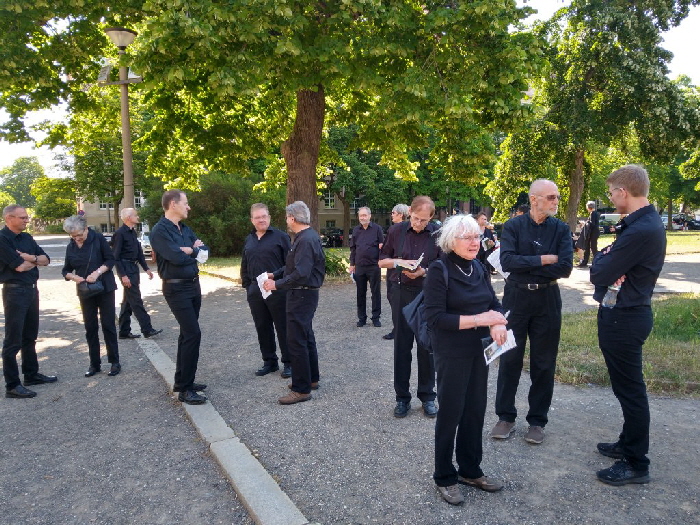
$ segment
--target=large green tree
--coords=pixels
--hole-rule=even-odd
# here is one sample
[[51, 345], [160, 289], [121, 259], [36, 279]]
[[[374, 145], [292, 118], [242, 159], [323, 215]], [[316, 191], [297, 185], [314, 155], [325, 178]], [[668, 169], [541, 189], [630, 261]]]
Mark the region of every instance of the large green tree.
[[65, 218], [75, 213], [77, 209], [76, 197], [75, 180], [68, 178], [57, 178], [41, 177], [34, 181], [31, 188], [31, 193], [36, 199], [36, 204], [34, 208], [34, 216], [39, 219], [48, 223], [54, 222]]
[[14, 161], [12, 165], [0, 170], [0, 189], [11, 195], [15, 203], [20, 204], [26, 207], [33, 207], [36, 202], [35, 196], [31, 192], [32, 183], [36, 180], [44, 176], [44, 169], [38, 161], [38, 157], [20, 157]]

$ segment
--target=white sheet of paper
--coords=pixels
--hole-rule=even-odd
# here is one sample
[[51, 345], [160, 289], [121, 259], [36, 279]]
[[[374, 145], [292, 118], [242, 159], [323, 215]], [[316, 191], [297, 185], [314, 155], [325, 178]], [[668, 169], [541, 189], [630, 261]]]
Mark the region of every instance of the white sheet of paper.
[[209, 251], [200, 249], [197, 255], [196, 260], [200, 263], [202, 264], [207, 262], [209, 255]]
[[500, 260], [500, 245], [487, 257], [487, 260], [499, 273], [505, 280], [509, 276], [509, 272], [504, 272], [501, 265]]
[[516, 346], [514, 335], [512, 330], [507, 330], [507, 338], [505, 344], [499, 346], [494, 340], [490, 345], [484, 349], [484, 355], [487, 366], [488, 365], [497, 358], [504, 353]]
[[270, 296], [272, 292], [270, 291], [265, 290], [263, 287], [264, 282], [268, 279], [268, 273], [266, 272], [262, 272], [256, 279], [258, 284], [262, 295], [263, 299], [265, 299]]

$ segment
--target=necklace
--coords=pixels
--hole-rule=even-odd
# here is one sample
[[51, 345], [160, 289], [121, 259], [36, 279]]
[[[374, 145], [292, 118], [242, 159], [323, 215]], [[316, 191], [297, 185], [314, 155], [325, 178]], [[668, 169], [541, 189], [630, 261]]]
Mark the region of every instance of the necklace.
[[469, 277], [472, 275], [473, 269], [473, 264], [474, 263], [470, 264], [470, 269], [468, 274], [458, 265], [455, 262], [455, 265], [461, 273], [467, 277]]

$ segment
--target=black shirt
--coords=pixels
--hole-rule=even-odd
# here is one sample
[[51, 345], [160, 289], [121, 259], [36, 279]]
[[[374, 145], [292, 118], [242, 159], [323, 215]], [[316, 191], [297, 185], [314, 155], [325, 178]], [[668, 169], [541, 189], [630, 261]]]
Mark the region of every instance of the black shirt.
[[[573, 267], [573, 249], [570, 231], [566, 223], [553, 217], [548, 217], [540, 224], [536, 223], [528, 213], [510, 219], [504, 224], [500, 247], [500, 260], [503, 270], [510, 273], [508, 281], [524, 284], [543, 284], [560, 278], [569, 277]], [[542, 265], [541, 255], [558, 255], [558, 262], [554, 264]]]
[[27, 271], [21, 272], [16, 271], [16, 268], [20, 266], [24, 261], [16, 251], [38, 256], [43, 255], [48, 257], [44, 251], [36, 242], [30, 234], [23, 232], [16, 234], [6, 226], [0, 232], [0, 282], [5, 283], [22, 284], [31, 285], [36, 283], [39, 277], [39, 272], [37, 266]]
[[[307, 228], [297, 233], [287, 256], [282, 278], [275, 281], [276, 288], [282, 290], [300, 287], [321, 288], [325, 275], [325, 256], [318, 233], [311, 228]], [[276, 279], [281, 270], [275, 272]]]
[[248, 288], [251, 283], [256, 283], [257, 276], [264, 272], [273, 273], [283, 269], [287, 255], [291, 247], [291, 241], [288, 234], [274, 227], [269, 227], [259, 239], [256, 231], [251, 232], [245, 239], [242, 256], [240, 273], [243, 287]]
[[653, 290], [664, 263], [666, 248], [666, 234], [663, 223], [653, 205], [648, 205], [628, 215], [621, 221], [620, 228], [621, 232], [607, 253], [599, 252], [593, 262], [590, 272], [590, 280], [595, 286], [594, 299], [599, 302], [603, 299], [607, 288], [623, 275], [627, 277], [618, 294], [616, 307], [650, 306]]
[[588, 222], [590, 229], [590, 235], [596, 236], [599, 235], [599, 227], [600, 213], [594, 209], [590, 214]]
[[[411, 226], [408, 220], [390, 227], [380, 254], [380, 259], [395, 258], [409, 260], [418, 260], [423, 253], [423, 260], [420, 267], [427, 268], [442, 253], [431, 234], [438, 229], [434, 223], [430, 223], [420, 232], [416, 232]], [[389, 276], [392, 281], [419, 288], [423, 286], [424, 277], [410, 278], [404, 275], [402, 271], [398, 271]], [[402, 231], [404, 235], [403, 246], [399, 246], [401, 242]]]
[[352, 232], [352, 238], [350, 242], [350, 265], [365, 266], [377, 266], [379, 258], [379, 245], [383, 243], [384, 239], [383, 231], [379, 225], [371, 221], [365, 229], [361, 224], [355, 227]]
[[112, 269], [114, 265], [114, 258], [112, 250], [107, 241], [102, 234], [89, 228], [87, 237], [81, 248], [77, 244], [72, 238], [67, 247], [64, 265], [62, 271], [64, 279], [69, 272], [84, 278], [104, 264], [109, 269], [100, 276], [98, 280], [102, 281], [106, 293], [117, 289], [116, 283]]
[[[192, 279], [198, 275], [198, 268], [196, 258], [200, 248], [193, 248], [192, 255], [186, 255], [179, 247], [187, 247], [192, 248], [197, 238], [194, 232], [183, 222], [179, 222], [179, 227], [166, 217], [162, 217], [151, 231], [150, 239], [152, 247], [156, 254], [156, 261], [159, 275], [161, 279]], [[207, 250], [206, 245], [201, 248]]]
[[126, 275], [125, 269], [123, 261], [137, 261], [145, 271], [149, 269], [145, 259], [141, 245], [138, 240], [136, 232], [134, 228], [130, 228], [123, 224], [113, 235], [113, 250], [115, 261], [115, 266], [118, 274], [121, 278]]

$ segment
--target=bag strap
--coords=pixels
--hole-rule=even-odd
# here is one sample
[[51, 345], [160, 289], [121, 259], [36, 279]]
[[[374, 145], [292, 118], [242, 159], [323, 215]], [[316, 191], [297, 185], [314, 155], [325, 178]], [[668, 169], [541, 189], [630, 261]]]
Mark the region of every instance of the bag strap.
[[[89, 257], [88, 262], [85, 268], [85, 274], [84, 278], [87, 278], [88, 274], [89, 266], [90, 264], [93, 251], [93, 244], [91, 244], [90, 247], [90, 253]], [[89, 231], [88, 234], [89, 236]], [[86, 240], [87, 242], [87, 237]]]

